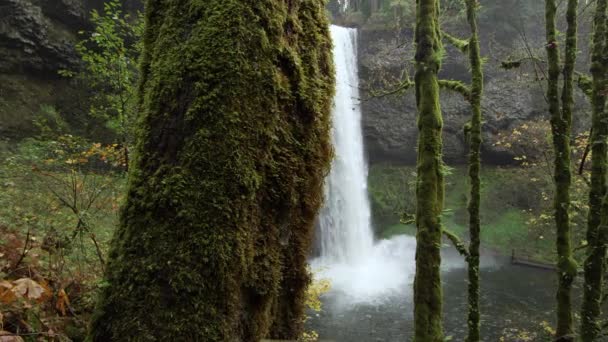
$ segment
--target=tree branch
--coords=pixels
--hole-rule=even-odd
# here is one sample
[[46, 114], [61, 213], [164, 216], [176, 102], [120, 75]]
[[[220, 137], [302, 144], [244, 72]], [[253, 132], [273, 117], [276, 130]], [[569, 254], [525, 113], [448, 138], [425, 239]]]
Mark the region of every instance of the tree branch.
[[471, 93], [470, 87], [466, 84], [463, 82], [455, 80], [445, 80], [441, 79], [443, 80], [439, 80], [439, 86], [444, 89], [450, 90], [458, 93], [462, 95], [465, 99], [465, 100], [469, 101]]
[[441, 31], [442, 38], [451, 45], [459, 50], [464, 54], [468, 54], [469, 42], [468, 40], [458, 38], [444, 31]]
[[397, 84], [393, 89], [379, 91], [368, 88], [361, 88], [369, 93], [369, 97], [361, 100], [362, 102], [370, 100], [375, 98], [379, 98], [388, 96], [400, 93], [409, 89], [415, 86], [415, 83], [409, 80], [409, 78]]
[[468, 259], [470, 255], [464, 243], [460, 240], [458, 236], [449, 230], [444, 228], [443, 231], [443, 235], [452, 242], [453, 245], [459, 253], [467, 259]]
[[574, 72], [577, 76], [577, 85], [580, 90], [586, 95], [584, 96], [591, 97], [592, 95], [592, 90], [593, 86], [591, 77], [588, 75], [578, 72]]

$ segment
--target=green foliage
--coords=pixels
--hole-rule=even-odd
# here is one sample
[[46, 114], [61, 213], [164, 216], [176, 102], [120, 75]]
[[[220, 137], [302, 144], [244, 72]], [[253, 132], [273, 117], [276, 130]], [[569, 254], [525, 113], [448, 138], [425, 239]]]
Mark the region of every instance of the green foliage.
[[[502, 168], [498, 167], [485, 167], [481, 172], [481, 216], [484, 229], [481, 235], [481, 243], [490, 249], [509, 256], [514, 248], [515, 254], [551, 264], [555, 259], [554, 241], [555, 233], [552, 203], [552, 180], [549, 169], [543, 164], [535, 164], [535, 166]], [[386, 238], [400, 234], [414, 234], [415, 230], [411, 225], [405, 225], [398, 223], [404, 212], [412, 214], [415, 207], [415, 175], [413, 167], [396, 166], [371, 165], [369, 173], [369, 188], [372, 213], [377, 237]], [[445, 207], [449, 210], [443, 212], [443, 224], [450, 230], [458, 235], [461, 239], [468, 240], [467, 217], [466, 205], [469, 197], [465, 169], [459, 166], [454, 168], [451, 174], [446, 177], [446, 196]], [[585, 240], [584, 233], [588, 189], [582, 177], [576, 177], [573, 189], [573, 206], [570, 211], [573, 221], [573, 243], [578, 246]], [[581, 137], [580, 142], [587, 141]]]
[[370, 165], [368, 181], [369, 185], [369, 193], [373, 215], [374, 225], [377, 230], [377, 235], [384, 236], [391, 235], [384, 232], [384, 227], [399, 224], [399, 219], [403, 213], [413, 214], [415, 211], [415, 181], [416, 177], [415, 170], [409, 168], [392, 166], [376, 165]]
[[102, 14], [95, 10], [91, 12], [91, 21], [94, 28], [92, 32], [79, 31], [83, 38], [75, 47], [82, 60], [84, 66], [79, 71], [65, 70], [59, 71], [63, 76], [70, 77], [90, 88], [94, 95], [91, 100], [90, 115], [103, 121], [109, 129], [115, 133], [122, 144], [127, 145], [132, 143], [132, 133], [136, 108], [136, 88], [139, 77], [137, 63], [142, 48], [141, 39], [143, 32], [143, 18], [140, 13], [133, 17], [128, 13], [123, 12], [121, 0], [110, 0], [104, 4], [104, 8]]
[[54, 107], [47, 105], [43, 105], [40, 107], [40, 111], [33, 120], [34, 125], [36, 126], [39, 131], [40, 138], [53, 138], [57, 136], [57, 134], [67, 134], [70, 128], [58, 111]]

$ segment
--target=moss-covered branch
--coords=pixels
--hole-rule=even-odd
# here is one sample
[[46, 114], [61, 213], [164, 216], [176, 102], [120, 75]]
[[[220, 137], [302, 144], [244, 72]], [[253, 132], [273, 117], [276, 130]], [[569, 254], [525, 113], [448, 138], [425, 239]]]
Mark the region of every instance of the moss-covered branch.
[[471, 88], [462, 81], [454, 80], [448, 80], [442, 79], [438, 81], [440, 88], [456, 92], [463, 96], [466, 101], [470, 101], [471, 97]]
[[593, 91], [593, 83], [592, 78], [588, 75], [582, 73], [576, 72], [577, 80], [577, 85], [578, 87], [583, 93], [586, 97], [591, 98]]
[[547, 62], [546, 61], [540, 58], [533, 56], [529, 56], [527, 57], [520, 58], [518, 59], [514, 59], [510, 58], [501, 62], [501, 68], [508, 70], [519, 68], [524, 63], [530, 61], [537, 63], [545, 64]]
[[380, 98], [388, 96], [400, 94], [415, 87], [415, 83], [408, 78], [404, 80], [393, 86], [389, 87], [389, 89], [378, 90], [369, 88], [370, 89], [363, 89], [370, 95], [361, 101], [368, 101], [372, 99]]
[[441, 31], [442, 37], [444, 40], [454, 47], [459, 50], [464, 54], [468, 54], [470, 52], [468, 51], [470, 42], [471, 41], [467, 40], [458, 38], [444, 31]]
[[[370, 96], [362, 101], [366, 101], [375, 98], [379, 98], [399, 94], [411, 89], [415, 87], [415, 83], [408, 79], [407, 79], [388, 89], [383, 90], [365, 89]], [[455, 92], [463, 96], [466, 101], [469, 101], [471, 97], [471, 90], [469, 86], [465, 83], [461, 81], [455, 80], [448, 80], [442, 79], [438, 81], [439, 87], [443, 89]]]
[[469, 252], [465, 243], [461, 241], [459, 237], [454, 233], [444, 227], [443, 228], [443, 235], [451, 242], [454, 247], [459, 253], [461, 255], [465, 258], [468, 263], [469, 253]]

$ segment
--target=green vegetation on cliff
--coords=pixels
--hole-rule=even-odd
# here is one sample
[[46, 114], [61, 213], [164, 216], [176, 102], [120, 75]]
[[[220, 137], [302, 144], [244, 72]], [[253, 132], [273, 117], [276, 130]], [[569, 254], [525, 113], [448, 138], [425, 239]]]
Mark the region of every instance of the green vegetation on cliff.
[[[503, 255], [510, 255], [514, 251], [517, 256], [552, 263], [555, 259], [554, 239], [555, 235], [552, 211], [552, 182], [544, 168], [499, 167], [485, 166], [481, 172], [481, 223], [484, 228], [481, 232], [481, 242], [485, 250], [493, 251]], [[369, 175], [369, 188], [375, 232], [379, 238], [388, 238], [400, 234], [414, 235], [415, 231], [413, 225], [399, 223], [404, 213], [412, 214], [415, 207], [415, 168], [411, 166], [377, 165], [370, 166]], [[446, 190], [445, 209], [443, 213], [443, 224], [450, 230], [464, 240], [468, 240], [467, 215], [468, 187], [465, 181], [467, 172], [461, 165], [450, 169], [446, 176]], [[573, 222], [574, 233], [572, 242], [576, 245], [585, 240], [583, 229], [584, 225], [584, 213], [575, 211]], [[583, 187], [574, 199], [585, 197]], [[581, 210], [579, 202], [575, 202], [577, 210]], [[583, 253], [579, 253], [575, 256], [580, 259]], [[577, 186], [583, 185], [577, 182]]]

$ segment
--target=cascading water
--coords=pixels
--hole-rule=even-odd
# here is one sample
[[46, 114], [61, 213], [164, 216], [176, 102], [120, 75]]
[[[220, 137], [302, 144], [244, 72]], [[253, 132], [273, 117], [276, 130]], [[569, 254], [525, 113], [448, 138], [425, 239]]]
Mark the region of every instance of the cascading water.
[[[336, 72], [336, 93], [334, 101], [332, 138], [335, 151], [335, 156], [330, 173], [325, 180], [325, 204], [320, 216], [317, 233], [317, 250], [320, 255], [310, 263], [317, 279], [329, 279], [332, 289], [323, 296], [323, 310], [309, 319], [310, 328], [318, 332], [322, 338], [338, 341], [400, 341], [411, 340], [413, 327], [412, 286], [415, 270], [415, 238], [403, 234], [388, 240], [374, 241], [367, 190], [367, 167], [365, 163], [359, 103], [356, 46], [356, 30], [332, 26], [331, 31], [334, 44], [334, 61]], [[461, 256], [444, 254], [442, 260], [442, 268], [444, 272], [457, 268], [462, 269], [464, 265]], [[457, 311], [467, 306], [447, 307]], [[464, 272], [455, 276], [461, 280], [465, 278]], [[458, 321], [455, 326], [460, 327], [465, 323]], [[459, 299], [456, 294], [449, 299]], [[452, 318], [460, 315], [448, 315]]]
[[332, 262], [352, 263], [369, 254], [373, 246], [373, 236], [371, 228], [371, 214], [367, 191], [367, 168], [364, 158], [360, 108], [358, 100], [359, 96], [356, 51], [356, 30], [332, 25], [331, 32], [334, 44], [334, 61], [336, 73], [336, 93], [334, 98], [332, 138], [335, 154], [330, 173], [326, 180], [325, 191], [325, 204], [319, 221], [320, 237], [320, 252], [322, 257]]
[[311, 262], [313, 267], [319, 277], [327, 278], [331, 281], [333, 291], [346, 295], [351, 303], [375, 301], [386, 297], [387, 292], [403, 293], [409, 291], [408, 282], [413, 278], [415, 241], [412, 237], [402, 236], [374, 243], [370, 207], [367, 191], [367, 167], [364, 155], [359, 98], [356, 47], [356, 30], [332, 25], [331, 32], [334, 45], [334, 61], [336, 72], [336, 92], [332, 114], [333, 123], [332, 138], [335, 154], [330, 173], [325, 181], [325, 204], [320, 216], [317, 241], [319, 245], [320, 256]]

